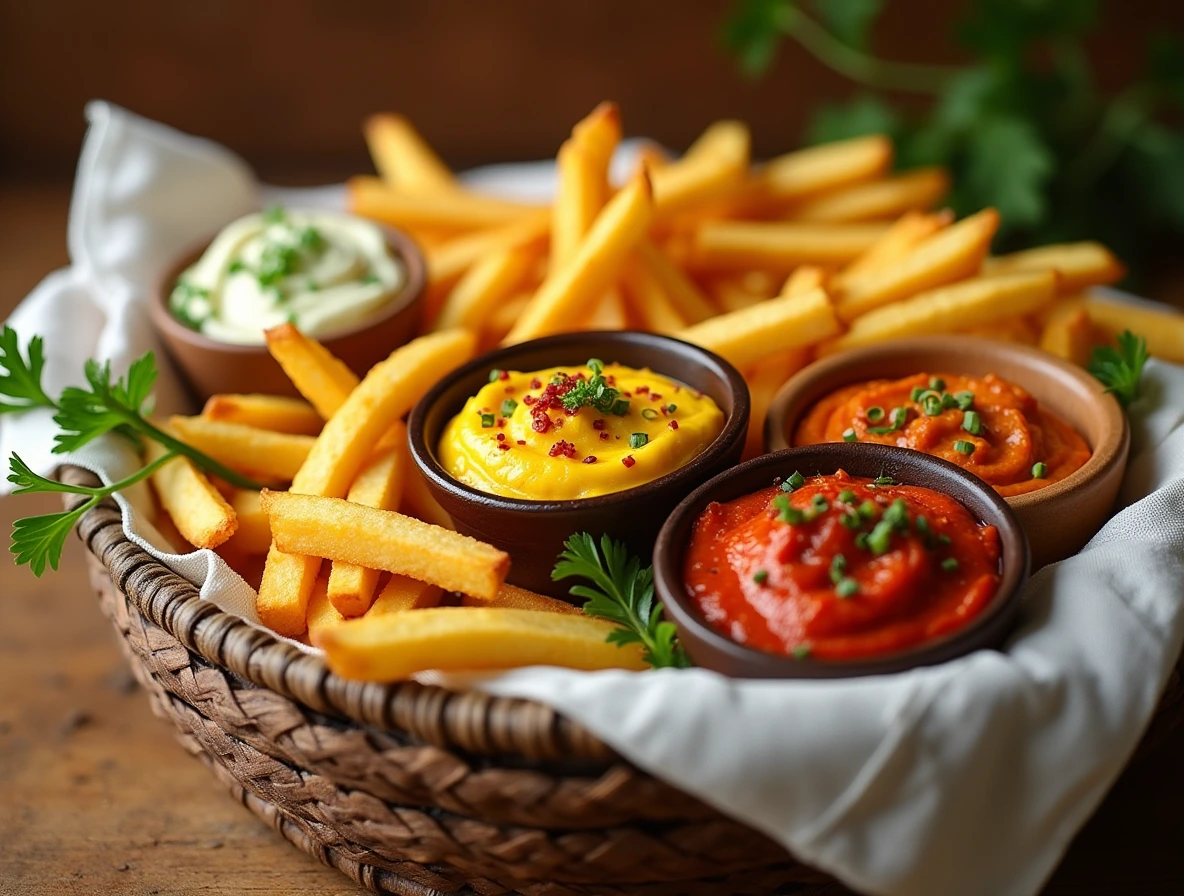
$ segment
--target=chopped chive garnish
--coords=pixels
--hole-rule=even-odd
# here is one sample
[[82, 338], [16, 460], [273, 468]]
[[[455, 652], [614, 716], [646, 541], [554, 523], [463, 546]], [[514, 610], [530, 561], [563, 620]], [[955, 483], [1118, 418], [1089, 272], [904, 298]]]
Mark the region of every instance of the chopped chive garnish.
[[974, 403], [974, 394], [969, 391], [962, 391], [954, 394], [954, 398], [959, 409], [964, 410], [968, 410], [972, 408]]
[[934, 393], [928, 393], [922, 398], [921, 405], [922, 411], [925, 415], [930, 417], [937, 416], [942, 413], [942, 401], [940, 396]]
[[778, 519], [782, 522], [793, 525], [800, 525], [805, 522], [805, 515], [803, 511], [790, 505], [788, 497], [782, 494], [776, 496], [773, 500], [773, 505], [779, 512]]
[[811, 654], [811, 647], [808, 643], [803, 643], [793, 647], [792, 654], [793, 658], [798, 659], [803, 659], [808, 658]]
[[895, 527], [890, 521], [882, 518], [876, 525], [868, 536], [867, 543], [868, 547], [874, 555], [881, 555], [887, 552], [891, 543], [891, 537]]
[[768, 571], [764, 569], [760, 569], [755, 572], [752, 577], [753, 580], [756, 584], [761, 585], [765, 584], [768, 578]]
[[889, 523], [896, 528], [903, 528], [908, 526], [908, 511], [907, 506], [903, 499], [898, 498], [886, 509], [881, 520]]
[[625, 416], [628, 412], [630, 404], [629, 400], [618, 400], [611, 406], [611, 413], [616, 416]]
[[885, 413], [883, 408], [879, 406], [872, 406], [866, 410], [866, 416], [869, 421], [875, 423], [882, 419]]
[[941, 566], [944, 571], [949, 572], [953, 572], [957, 570], [959, 566], [959, 564], [956, 558], [951, 557], [942, 561]]
[[847, 568], [847, 560], [843, 554], [836, 554], [832, 559], [829, 571], [829, 575], [832, 583], [837, 584], [843, 579]]
[[842, 599], [847, 599], [856, 595], [859, 591], [859, 587], [858, 583], [855, 579], [848, 577], [843, 577], [836, 584], [836, 592], [838, 597]]
[[645, 446], [649, 440], [647, 433], [632, 433], [629, 438], [629, 447], [632, 449], [638, 449]]
[[677, 409], [677, 405], [672, 403], [667, 405], [666, 409], [668, 413], [674, 413]]
[[981, 434], [982, 426], [980, 416], [978, 412], [972, 410], [964, 411], [962, 428], [971, 434], [976, 436]]
[[491, 383], [496, 381], [501, 378], [502, 370], [494, 368], [490, 371], [488, 381]]
[[956, 408], [958, 405], [957, 399], [950, 393], [942, 393], [941, 397], [942, 409], [945, 410]]
[[877, 512], [877, 506], [873, 501], [865, 500], [859, 506], [857, 510], [858, 514], [861, 519], [868, 520], [873, 519]]
[[846, 528], [853, 531], [858, 530], [862, 524], [862, 520], [858, 513], [850, 510], [849, 510], [840, 517], [841, 524]]
[[930, 529], [927, 517], [919, 514], [914, 520], [914, 526], [919, 534], [926, 535], [930, 533]]
[[837, 496], [837, 500], [846, 504], [852, 504], [856, 501], [856, 496], [853, 490], [849, 489], [843, 489]]
[[495, 424], [495, 415], [491, 413], [482, 413], [480, 416], [482, 428], [492, 428]]
[[897, 431], [900, 428], [894, 425], [887, 426], [879, 426], [869, 427], [867, 430], [868, 434], [875, 435], [887, 435]]
[[946, 382], [941, 377], [934, 377], [929, 380], [929, 389], [940, 392], [944, 390], [946, 386]]
[[890, 421], [894, 429], [901, 429], [906, 425], [908, 418], [908, 409], [904, 407], [898, 407], [893, 409], [890, 415]]
[[856, 432], [853, 428], [849, 428], [842, 433], [843, 440], [846, 442], [854, 442], [858, 440], [858, 436]]
[[918, 386], [912, 389], [910, 393], [910, 400], [917, 403], [926, 390], [924, 387]]
[[938, 535], [937, 538], [938, 542], [943, 545], [949, 545], [952, 543], [952, 539], [947, 535], [943, 533]]
[[955, 451], [963, 455], [970, 455], [974, 453], [975, 449], [975, 444], [972, 442], [964, 440], [956, 440], [953, 446]]
[[659, 413], [651, 408], [643, 408], [641, 412], [642, 417], [648, 420], [653, 420], [659, 418]]
[[603, 372], [603, 362], [596, 358], [592, 358], [587, 361], [586, 365], [594, 374], [598, 375]]
[[815, 494], [812, 498], [812, 510], [816, 513], [822, 513], [827, 511], [830, 505], [827, 499], [822, 494]]
[[878, 486], [886, 486], [895, 485], [896, 483], [893, 477], [884, 475], [876, 478], [873, 482], [873, 485]]
[[500, 412], [503, 417], [508, 417], [512, 416], [518, 405], [517, 400], [506, 398], [501, 405]]
[[798, 471], [796, 471], [784, 481], [790, 486], [790, 490], [795, 490], [802, 487], [805, 483], [805, 477]]
[[1046, 464], [1043, 462], [1038, 462], [1033, 465], [1031, 472], [1033, 478], [1038, 479], [1046, 478], [1048, 469]]
[[857, 548], [865, 550], [869, 549], [869, 533], [865, 532], [861, 532], [856, 535], [855, 542]]

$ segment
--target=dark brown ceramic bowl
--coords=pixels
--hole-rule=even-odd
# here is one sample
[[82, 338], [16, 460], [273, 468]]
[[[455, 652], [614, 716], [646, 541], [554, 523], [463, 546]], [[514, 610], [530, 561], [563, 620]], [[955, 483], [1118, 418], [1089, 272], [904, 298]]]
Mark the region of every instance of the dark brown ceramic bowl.
[[[446, 376], [423, 397], [409, 416], [409, 432], [412, 455], [436, 500], [450, 515], [459, 531], [506, 550], [511, 557], [510, 583], [568, 600], [569, 582], [554, 583], [549, 576], [566, 539], [574, 533], [607, 534], [626, 543], [634, 553], [647, 557], [665, 517], [692, 489], [739, 461], [748, 427], [749, 395], [742, 375], [723, 359], [697, 346], [657, 334], [629, 331], [571, 333], [538, 339], [487, 353]], [[701, 391], [714, 400], [726, 416], [723, 430], [704, 452], [688, 464], [649, 483], [608, 495], [572, 500], [532, 501], [492, 495], [459, 482], [447, 473], [437, 459], [437, 447], [444, 427], [488, 381], [490, 369], [529, 371], [584, 363], [591, 356], [637, 368], [646, 367]]]
[[1085, 370], [1027, 345], [960, 336], [933, 336], [897, 340], [836, 354], [809, 366], [786, 383], [775, 397], [766, 419], [765, 448], [774, 452], [791, 446], [799, 422], [818, 400], [842, 386], [879, 378], [897, 378], [920, 372], [963, 374], [977, 376], [993, 373], [1022, 387], [1082, 435], [1093, 452], [1087, 464], [1069, 476], [1038, 490], [1006, 499], [1028, 534], [1035, 569], [1078, 552], [1108, 518], [1119, 490], [1128, 457], [1130, 437], [1126, 417], [1116, 400]]
[[[173, 316], [168, 307], [169, 296], [181, 272], [198, 260], [212, 240], [212, 236], [170, 264], [158, 281], [149, 301], [150, 318], [168, 353], [199, 400], [203, 401], [213, 394], [243, 392], [296, 396], [296, 390], [264, 345], [250, 346], [224, 343], [212, 339], [186, 326]], [[425, 261], [419, 249], [410, 237], [400, 231], [377, 225], [384, 231], [391, 256], [402, 262], [406, 276], [405, 285], [376, 316], [362, 323], [317, 339], [360, 376], [417, 334], [422, 314], [426, 277]]]
[[[738, 678], [835, 678], [900, 672], [910, 668], [941, 663], [979, 649], [1000, 647], [1015, 621], [1021, 590], [1029, 575], [1029, 547], [1023, 530], [1009, 506], [990, 486], [950, 462], [908, 449], [872, 444], [833, 443], [781, 451], [755, 458], [710, 480], [679, 504], [660, 531], [654, 552], [654, 576], [657, 593], [678, 630], [680, 639], [695, 664]], [[840, 469], [859, 477], [890, 476], [900, 483], [920, 486], [944, 493], [961, 503], [978, 521], [998, 527], [1001, 547], [1001, 581], [992, 602], [966, 627], [943, 638], [890, 655], [851, 661], [828, 661], [792, 658], [743, 646], [710, 626], [703, 618], [684, 584], [685, 553], [696, 520], [710, 503], [731, 501], [769, 486], [797, 471], [805, 476], [833, 474]]]

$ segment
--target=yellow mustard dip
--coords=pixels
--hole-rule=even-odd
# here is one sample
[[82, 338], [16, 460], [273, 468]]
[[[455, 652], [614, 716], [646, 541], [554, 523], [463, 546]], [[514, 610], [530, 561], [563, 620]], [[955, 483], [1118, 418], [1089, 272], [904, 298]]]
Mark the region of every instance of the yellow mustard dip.
[[617, 492], [647, 483], [680, 468], [702, 453], [724, 428], [724, 414], [711, 398], [654, 372], [591, 360], [585, 365], [528, 372], [491, 370], [490, 380], [446, 426], [438, 448], [442, 466], [457, 480], [482, 491], [512, 498], [541, 501], [585, 498]]

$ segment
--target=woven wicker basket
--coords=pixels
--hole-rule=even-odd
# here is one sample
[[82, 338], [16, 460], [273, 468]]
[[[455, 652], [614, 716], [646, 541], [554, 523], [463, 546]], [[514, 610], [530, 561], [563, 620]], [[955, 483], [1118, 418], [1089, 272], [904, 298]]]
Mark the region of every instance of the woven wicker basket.
[[[205, 763], [234, 796], [291, 842], [374, 892], [417, 896], [521, 894], [528, 896], [644, 896], [792, 893], [813, 896], [846, 891], [819, 873], [803, 866], [772, 841], [630, 765], [584, 729], [538, 703], [408, 684], [383, 686], [346, 681], [329, 672], [320, 660], [285, 645], [199, 598], [198, 591], [125, 537], [117, 507], [110, 500], [88, 512], [78, 525], [102, 608], [115, 625], [132, 669], [149, 694], [155, 713], [174, 722], [183, 746]], [[1141, 750], [1147, 750], [1184, 711], [1184, 690], [1178, 667]], [[79, 484], [99, 484], [89, 471], [67, 467], [62, 479]]]

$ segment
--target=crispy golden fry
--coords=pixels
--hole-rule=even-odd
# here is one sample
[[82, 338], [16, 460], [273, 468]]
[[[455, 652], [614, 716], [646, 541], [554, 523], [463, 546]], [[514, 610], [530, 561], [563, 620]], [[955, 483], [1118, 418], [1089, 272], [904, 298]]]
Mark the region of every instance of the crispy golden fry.
[[228, 499], [238, 519], [238, 529], [230, 543], [243, 554], [266, 554], [270, 547], [271, 541], [270, 523], [266, 514], [262, 509], [259, 491], [245, 489], [234, 489]]
[[742, 182], [750, 160], [750, 135], [747, 125], [738, 121], [719, 121], [708, 127], [682, 158], [651, 172], [656, 220], [668, 220], [688, 209], [720, 199], [732, 188]]
[[558, 185], [552, 213], [551, 262], [556, 269], [564, 268], [574, 258], [580, 243], [609, 197], [609, 165], [621, 135], [620, 115], [615, 103], [602, 103], [588, 116], [574, 127], [571, 139], [563, 144], [557, 157], [557, 171]]
[[624, 300], [619, 289], [614, 287], [606, 291], [596, 304], [592, 313], [584, 323], [584, 327], [589, 330], [619, 330], [626, 329], [629, 324]]
[[376, 114], [367, 119], [363, 127], [364, 135], [376, 168], [381, 176], [391, 186], [410, 192], [427, 192], [445, 190], [455, 187], [456, 183], [449, 169], [410, 123], [403, 116], [395, 114]]
[[[342, 497], [381, 438], [443, 374], [468, 360], [475, 350], [476, 338], [471, 331], [455, 329], [421, 337], [396, 350], [385, 360], [376, 365], [326, 424], [292, 483], [293, 492]], [[320, 558], [282, 552], [273, 545], [269, 553], [256, 605], [262, 622], [281, 634], [295, 637], [303, 631], [309, 593], [320, 567]]]
[[509, 584], [503, 584], [492, 601], [485, 601], [470, 595], [463, 595], [462, 606], [469, 607], [483, 607], [543, 611], [572, 615], [583, 615], [583, 611], [578, 607], [565, 601], [546, 596]]
[[338, 611], [328, 599], [327, 588], [327, 576], [320, 575], [315, 581], [308, 601], [306, 623], [309, 643], [314, 646], [318, 646], [319, 639], [328, 629], [336, 627], [346, 622], [346, 618]]
[[662, 249], [647, 239], [643, 239], [636, 248], [636, 254], [640, 263], [644, 265], [653, 276], [678, 312], [690, 324], [698, 323], [713, 316], [716, 312], [709, 300], [698, 287], [668, 256]]
[[411, 610], [422, 609], [437, 606], [445, 593], [440, 587], [401, 575], [392, 575], [365, 615], [371, 618]]
[[[179, 457], [164, 465], [151, 475], [151, 481], [161, 506], [165, 510], [184, 539], [197, 548], [214, 548], [228, 541], [238, 529], [238, 521], [234, 510], [200, 470], [187, 459]], [[168, 450], [155, 441], [145, 440], [145, 464], [151, 464], [167, 454]]]
[[834, 285], [835, 308], [840, 318], [846, 323], [872, 310], [907, 297], [971, 276], [979, 270], [998, 226], [999, 216], [995, 209], [986, 209], [933, 234], [916, 245], [914, 250], [897, 261], [859, 274], [846, 276]]
[[674, 304], [651, 269], [635, 255], [629, 261], [624, 269], [622, 282], [627, 302], [632, 315], [643, 329], [663, 333], [675, 332], [686, 328], [689, 322]]
[[894, 219], [910, 211], [930, 209], [946, 196], [951, 181], [945, 168], [920, 168], [880, 180], [856, 184], [817, 196], [793, 207], [787, 218], [795, 220], [839, 223]]
[[346, 678], [368, 681], [396, 681], [425, 670], [493, 670], [535, 665], [552, 665], [585, 670], [617, 668], [640, 670], [646, 668], [638, 645], [617, 646], [604, 640], [613, 630], [613, 624], [581, 615], [516, 609], [452, 607], [427, 609], [353, 621], [327, 630], [320, 639], [330, 669]]
[[1097, 242], [1088, 241], [1084, 242], [1049, 245], [992, 258], [986, 259], [983, 266], [984, 273], [998, 273], [1034, 270], [1056, 270], [1060, 276], [1060, 289], [1064, 294], [1076, 293], [1091, 286], [1111, 284], [1121, 279], [1126, 273], [1124, 266], [1106, 247]]
[[670, 163], [672, 159], [670, 155], [664, 148], [657, 144], [645, 142], [637, 148], [634, 175], [644, 169], [653, 171]]
[[746, 376], [750, 395], [750, 411], [749, 426], [743, 456], [745, 460], [761, 455], [764, 451], [764, 432], [767, 415], [775, 394], [787, 380], [805, 366], [809, 359], [808, 349], [800, 348], [771, 355], [751, 369]]
[[483, 351], [498, 344], [508, 333], [520, 315], [533, 294], [533, 290], [511, 296], [499, 304], [491, 314], [481, 332], [480, 345]]
[[846, 334], [821, 348], [826, 353], [909, 335], [960, 332], [989, 325], [1001, 319], [1033, 313], [1054, 299], [1057, 288], [1057, 276], [1053, 271], [1043, 271], [974, 278], [934, 289], [897, 303], [874, 310], [856, 320]]
[[511, 561], [506, 553], [477, 540], [395, 512], [362, 506], [341, 499], [263, 490], [262, 503], [270, 518], [275, 548], [289, 555], [320, 557], [374, 569], [383, 569], [451, 590], [492, 599], [502, 583]]
[[[354, 503], [383, 510], [397, 510], [401, 498], [410, 458], [406, 449], [401, 446], [395, 446], [377, 452], [360, 472], [348, 491], [347, 500]], [[348, 617], [358, 616], [365, 612], [372, 603], [380, 572], [346, 563], [333, 563], [329, 578], [328, 591], [329, 599], [342, 615]], [[398, 427], [406, 439], [405, 427], [399, 422]]]
[[499, 250], [491, 253], [470, 267], [447, 295], [433, 326], [435, 330], [457, 327], [480, 329], [498, 306], [522, 287], [533, 270], [535, 259], [532, 252], [520, 247]]
[[426, 480], [418, 468], [412, 467], [407, 473], [401, 510], [407, 514], [423, 521], [442, 528], [455, 531], [455, 526], [450, 516], [435, 499], [429, 490]]
[[623, 188], [601, 211], [570, 264], [551, 273], [536, 293], [506, 339], [506, 343], [514, 343], [576, 327], [610, 286], [626, 256], [644, 235], [652, 218], [653, 208], [649, 182], [644, 175]]
[[1129, 303], [1111, 301], [1089, 294], [1084, 301], [1092, 324], [1114, 337], [1127, 330], [1146, 339], [1148, 350], [1151, 355], [1174, 363], [1184, 363], [1184, 312], [1155, 308]]
[[315, 436], [319, 433], [324, 420], [310, 404], [302, 400], [280, 396], [256, 394], [219, 394], [210, 397], [203, 408], [201, 416], [209, 420], [228, 422], [284, 433]]
[[841, 330], [826, 293], [820, 288], [806, 293], [778, 297], [741, 310], [722, 315], [682, 331], [677, 336], [715, 352], [740, 369], [748, 369], [770, 356], [790, 349], [808, 345], [835, 335]]
[[795, 269], [793, 273], [786, 279], [781, 291], [781, 296], [801, 295], [826, 286], [828, 275], [824, 268], [813, 265], [804, 265]]
[[272, 477], [281, 480], [291, 480], [304, 463], [316, 441], [314, 437], [258, 429], [240, 424], [209, 420], [201, 417], [173, 416], [168, 423], [180, 439], [235, 470]]
[[318, 342], [304, 335], [293, 324], [287, 323], [264, 331], [269, 352], [279, 364], [298, 391], [307, 399], [321, 417], [328, 419], [338, 410], [359, 382], [357, 375]]
[[722, 312], [727, 313], [737, 311], [765, 301], [772, 296], [772, 289], [763, 295], [745, 286], [745, 278], [733, 276], [714, 277], [710, 282], [709, 286], [713, 298]]
[[762, 170], [759, 176], [769, 194], [781, 200], [797, 200], [848, 185], [868, 181], [883, 175], [891, 168], [893, 157], [893, 146], [890, 139], [882, 135], [872, 135], [817, 146], [789, 153], [771, 160]]
[[1031, 345], [1037, 345], [1041, 333], [1037, 326], [1025, 317], [1014, 317], [996, 321], [995, 323], [965, 331], [967, 335], [1007, 342], [1014, 342]]
[[1083, 367], [1087, 365], [1093, 348], [1097, 341], [1093, 325], [1082, 296], [1075, 295], [1057, 300], [1042, 316], [1042, 328], [1039, 345], [1044, 350]]
[[351, 212], [405, 229], [432, 228], [463, 231], [515, 222], [536, 211], [539, 207], [455, 189], [432, 192], [409, 192], [397, 190], [375, 177], [357, 176], [347, 182], [348, 204]]
[[493, 252], [529, 247], [534, 248], [542, 244], [549, 235], [551, 222], [550, 210], [542, 208], [532, 211], [521, 218], [504, 225], [459, 236], [437, 247], [429, 247], [425, 254], [427, 264], [429, 284], [434, 289], [440, 289], [454, 281], [480, 259]]
[[825, 224], [813, 223], [717, 221], [704, 223], [695, 233], [690, 263], [700, 270], [742, 270], [759, 269], [787, 273], [802, 264], [833, 266], [846, 264], [868, 250], [886, 231], [887, 225], [877, 223], [847, 224]]
[[917, 245], [931, 235], [953, 223], [954, 215], [949, 209], [931, 213], [909, 212], [900, 217], [874, 245], [835, 275], [833, 283], [837, 289], [842, 288], [848, 279], [896, 262], [914, 250]]

